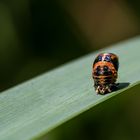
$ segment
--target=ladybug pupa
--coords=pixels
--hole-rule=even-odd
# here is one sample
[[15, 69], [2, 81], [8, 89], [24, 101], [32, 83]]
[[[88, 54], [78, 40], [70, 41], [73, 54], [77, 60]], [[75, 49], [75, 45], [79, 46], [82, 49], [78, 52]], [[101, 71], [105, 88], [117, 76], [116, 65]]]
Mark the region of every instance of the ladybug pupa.
[[116, 90], [117, 88], [116, 80], [117, 80], [118, 75], [119, 61], [118, 56], [112, 53], [102, 53], [98, 55], [97, 56], [94, 61], [93, 63], [92, 76], [94, 81], [94, 85], [96, 93], [100, 94], [104, 94], [112, 92]]

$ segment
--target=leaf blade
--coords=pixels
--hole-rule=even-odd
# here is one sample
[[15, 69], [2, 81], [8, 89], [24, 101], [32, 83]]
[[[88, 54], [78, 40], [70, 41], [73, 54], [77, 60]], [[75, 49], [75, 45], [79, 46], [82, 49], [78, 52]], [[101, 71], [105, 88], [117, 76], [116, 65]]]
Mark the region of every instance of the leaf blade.
[[[16, 87], [6, 91], [0, 94], [0, 123], [1, 121], [0, 130], [0, 140], [7, 140], [11, 139], [18, 140], [26, 140], [31, 139], [47, 132], [68, 120], [98, 104], [120, 93], [125, 90], [127, 90], [136, 84], [140, 79], [139, 71], [140, 71], [139, 59], [140, 42], [140, 38], [138, 37], [133, 39], [126, 41], [117, 44], [112, 47], [90, 54], [75, 61], [67, 64], [57, 69], [53, 70], [48, 73], [42, 75]], [[105, 51], [115, 53], [119, 56], [121, 65], [119, 71], [119, 82], [129, 82], [130, 86], [115, 93], [108, 94], [104, 96], [96, 94], [93, 88], [93, 81], [91, 76], [91, 72], [92, 64], [94, 58], [100, 51], [104, 52]]]

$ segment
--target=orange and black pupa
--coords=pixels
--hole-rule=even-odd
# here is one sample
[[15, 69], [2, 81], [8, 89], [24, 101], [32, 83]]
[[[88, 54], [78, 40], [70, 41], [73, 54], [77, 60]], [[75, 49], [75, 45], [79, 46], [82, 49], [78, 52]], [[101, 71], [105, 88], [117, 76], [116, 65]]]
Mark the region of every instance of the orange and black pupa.
[[94, 80], [94, 85], [96, 93], [100, 94], [104, 94], [109, 93], [116, 90], [117, 88], [116, 80], [117, 80], [118, 75], [119, 61], [118, 56], [112, 53], [102, 53], [98, 55], [97, 56], [94, 61], [93, 63], [92, 76]]

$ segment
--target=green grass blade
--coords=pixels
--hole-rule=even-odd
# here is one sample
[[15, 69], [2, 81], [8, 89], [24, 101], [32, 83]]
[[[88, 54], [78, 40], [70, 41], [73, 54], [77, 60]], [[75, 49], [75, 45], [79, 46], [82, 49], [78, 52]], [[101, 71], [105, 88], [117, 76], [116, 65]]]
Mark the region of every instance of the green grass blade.
[[[35, 138], [40, 136], [48, 132], [54, 128], [72, 118], [81, 113], [102, 102], [120, 93], [125, 93], [121, 91], [129, 90], [132, 87], [137, 84], [140, 79], [140, 73], [139, 75], [140, 67], [139, 57], [140, 49], [140, 38], [139, 37], [120, 43], [108, 48], [86, 56], [79, 59], [75, 61], [60, 67], [60, 68], [51, 71], [16, 87], [8, 90], [0, 94], [0, 140], [27, 140]], [[93, 81], [91, 75], [91, 71], [93, 60], [99, 52], [110, 52], [114, 53], [118, 55], [120, 59], [120, 65], [118, 82], [123, 83], [131, 83], [128, 87], [107, 95], [97, 95], [93, 88]]]

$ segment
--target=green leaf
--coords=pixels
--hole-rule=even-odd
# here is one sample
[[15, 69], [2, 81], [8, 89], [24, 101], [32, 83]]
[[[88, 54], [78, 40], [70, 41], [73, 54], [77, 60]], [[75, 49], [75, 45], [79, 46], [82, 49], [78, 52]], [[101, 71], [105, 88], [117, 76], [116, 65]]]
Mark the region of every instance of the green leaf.
[[[140, 38], [138, 37], [133, 39], [119, 43], [108, 48], [88, 55], [58, 68], [13, 88], [1, 93], [0, 96], [0, 140], [27, 140], [42, 136], [51, 130], [55, 128], [61, 124], [85, 111], [106, 100], [121, 94], [128, 93], [123, 91], [128, 91], [134, 86], [139, 84], [140, 76], [139, 72], [140, 70], [139, 54], [140, 50]], [[104, 95], [97, 95], [94, 90], [93, 85], [93, 80], [91, 76], [92, 64], [94, 59], [97, 54], [102, 52], [111, 52], [117, 54], [119, 57], [120, 63], [119, 76], [118, 81], [123, 87], [124, 83], [129, 83], [131, 84], [127, 87], [119, 90], [110, 94]]]

